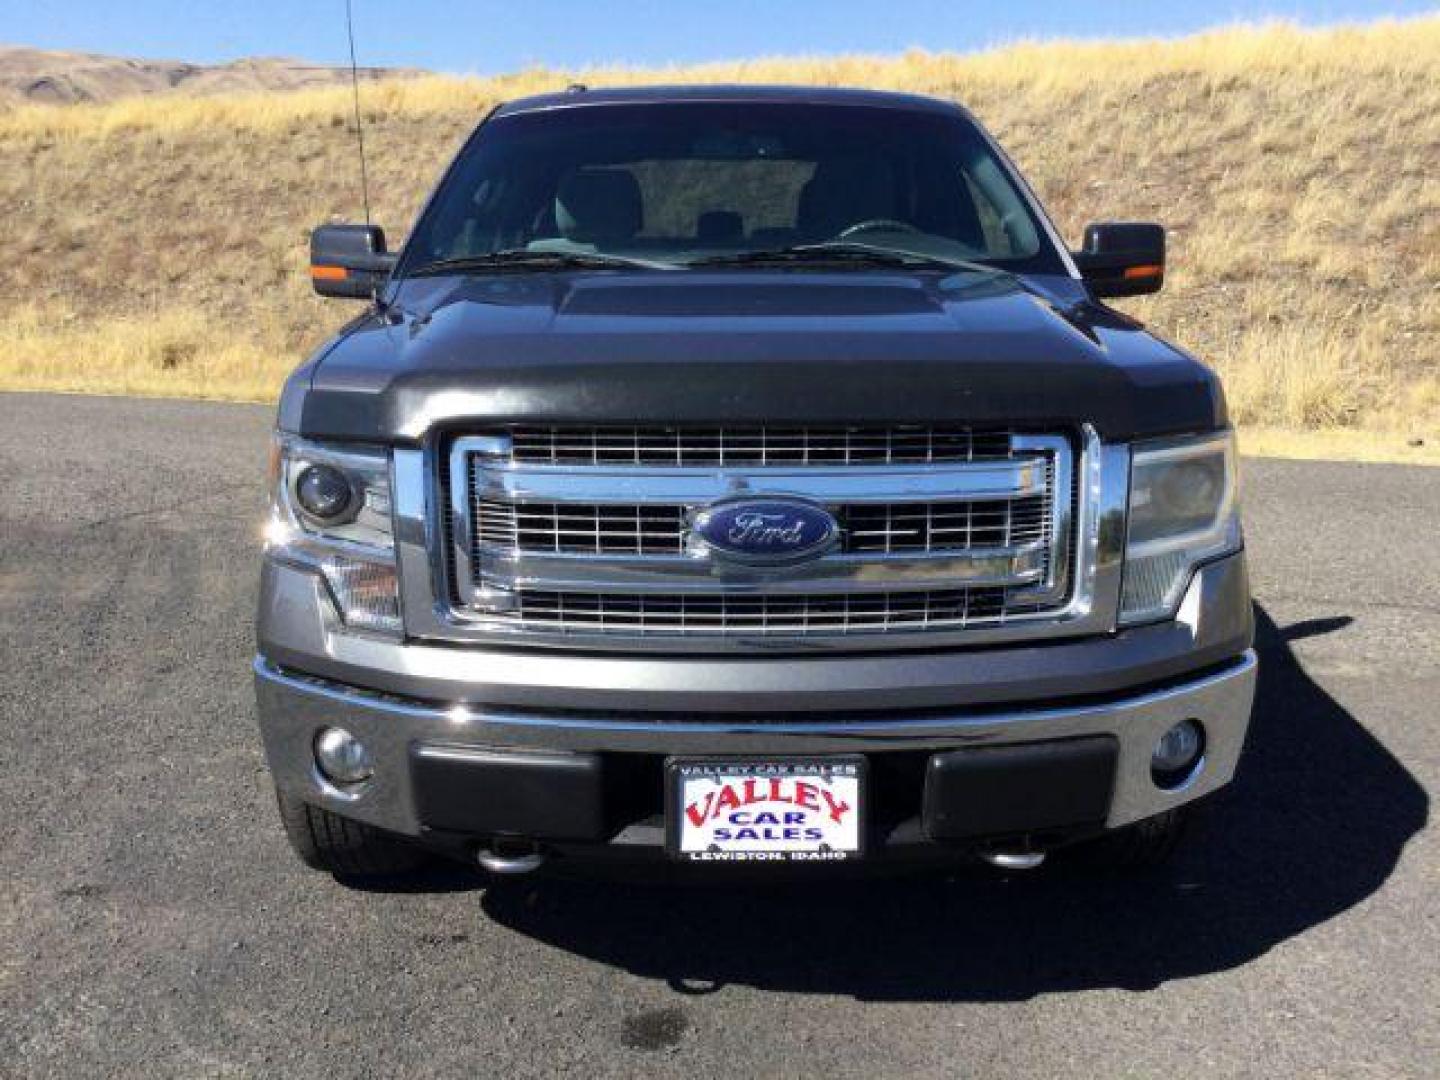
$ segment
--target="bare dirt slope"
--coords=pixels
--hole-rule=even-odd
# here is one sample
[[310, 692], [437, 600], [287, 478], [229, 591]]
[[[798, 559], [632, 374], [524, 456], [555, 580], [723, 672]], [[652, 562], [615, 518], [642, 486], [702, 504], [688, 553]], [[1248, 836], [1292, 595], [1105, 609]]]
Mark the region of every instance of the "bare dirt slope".
[[[220, 65], [205, 65], [167, 60], [136, 59], [94, 54], [44, 50], [21, 46], [0, 45], [0, 105], [102, 103], [137, 95], [163, 93], [212, 94], [282, 92], [332, 85], [350, 77], [347, 69], [322, 66], [286, 58], [250, 58]], [[362, 77], [371, 79], [396, 74], [414, 73], [362, 68]]]

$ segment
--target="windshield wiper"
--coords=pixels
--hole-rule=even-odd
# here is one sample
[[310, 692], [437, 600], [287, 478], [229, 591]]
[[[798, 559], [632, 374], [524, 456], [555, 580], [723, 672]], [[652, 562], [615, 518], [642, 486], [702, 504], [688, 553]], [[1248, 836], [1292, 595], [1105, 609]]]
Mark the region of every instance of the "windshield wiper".
[[542, 251], [523, 249], [509, 249], [489, 253], [436, 260], [425, 264], [410, 272], [410, 276], [477, 273], [516, 270], [596, 269], [617, 268], [674, 269], [670, 264], [598, 252]]
[[905, 267], [929, 266], [950, 269], [990, 269], [979, 264], [920, 253], [842, 241], [796, 245], [774, 249], [765, 249], [704, 257], [687, 262], [685, 266], [807, 265], [830, 264]]

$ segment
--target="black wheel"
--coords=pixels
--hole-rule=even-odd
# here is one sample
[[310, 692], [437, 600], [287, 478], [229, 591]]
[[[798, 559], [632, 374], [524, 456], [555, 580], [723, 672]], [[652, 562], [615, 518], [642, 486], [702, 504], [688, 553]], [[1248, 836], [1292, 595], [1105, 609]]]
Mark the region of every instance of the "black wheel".
[[382, 831], [314, 806], [277, 789], [276, 793], [280, 817], [289, 842], [299, 858], [310, 867], [344, 877], [378, 877], [405, 874], [418, 868], [428, 859], [425, 852]]
[[1082, 845], [1079, 850], [1087, 862], [1111, 868], [1137, 870], [1158, 867], [1168, 862], [1179, 848], [1185, 833], [1189, 815], [1182, 809], [1175, 809], [1140, 821]]

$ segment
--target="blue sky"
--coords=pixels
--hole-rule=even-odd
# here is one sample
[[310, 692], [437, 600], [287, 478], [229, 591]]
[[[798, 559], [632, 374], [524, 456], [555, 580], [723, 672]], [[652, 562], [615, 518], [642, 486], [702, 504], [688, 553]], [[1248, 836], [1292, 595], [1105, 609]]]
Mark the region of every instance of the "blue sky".
[[[1280, 18], [1318, 24], [1440, 12], [1438, 0], [499, 0], [354, 0], [360, 63], [424, 67], [461, 73], [506, 71], [532, 63], [571, 67], [594, 61], [681, 62], [783, 53], [894, 52], [910, 47], [967, 51], [1023, 37], [1180, 34], [1226, 22]], [[49, 48], [213, 62], [254, 55], [291, 56], [331, 65], [345, 59], [344, 0], [5, 0], [0, 40]]]

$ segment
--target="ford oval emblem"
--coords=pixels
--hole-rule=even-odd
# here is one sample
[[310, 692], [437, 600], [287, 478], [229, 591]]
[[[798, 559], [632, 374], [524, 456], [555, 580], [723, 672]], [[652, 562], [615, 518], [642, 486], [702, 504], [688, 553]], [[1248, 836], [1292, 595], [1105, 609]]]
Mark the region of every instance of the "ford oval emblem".
[[778, 497], [745, 497], [712, 504], [698, 512], [692, 520], [693, 535], [715, 556], [731, 561], [754, 565], [781, 565], [821, 555], [832, 545], [838, 534], [838, 524], [834, 516], [820, 506], [803, 500]]

